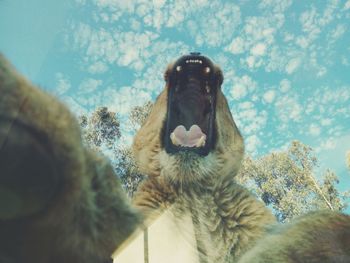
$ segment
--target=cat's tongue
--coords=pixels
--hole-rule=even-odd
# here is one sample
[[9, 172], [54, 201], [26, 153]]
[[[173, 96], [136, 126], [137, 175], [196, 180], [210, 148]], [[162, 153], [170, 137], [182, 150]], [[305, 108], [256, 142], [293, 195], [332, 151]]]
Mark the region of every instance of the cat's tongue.
[[189, 131], [185, 130], [187, 129], [182, 125], [178, 125], [170, 135], [170, 138], [173, 144], [177, 146], [188, 147], [201, 147], [205, 145], [206, 137], [206, 136], [198, 125], [192, 125]]

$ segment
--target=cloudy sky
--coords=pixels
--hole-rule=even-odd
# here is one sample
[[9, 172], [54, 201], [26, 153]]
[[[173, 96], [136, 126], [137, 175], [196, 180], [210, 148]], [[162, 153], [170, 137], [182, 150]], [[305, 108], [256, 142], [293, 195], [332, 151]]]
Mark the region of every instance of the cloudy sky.
[[320, 171], [329, 168], [335, 170], [341, 180], [339, 190], [350, 189], [350, 175], [345, 166], [345, 154], [350, 148], [350, 0], [305, 1], [289, 0], [264, 0], [260, 1], [246, 0], [229, 1], [207, 0], [179, 0], [175, 1], [155, 0], [68, 0], [56, 1], [34, 0], [1, 0], [0, 5], [0, 51], [10, 58], [17, 68], [36, 84], [56, 95], [76, 113], [90, 112], [98, 106], [107, 106], [118, 112], [123, 121], [132, 107], [153, 99], [164, 86], [162, 75], [167, 64], [178, 57], [191, 51], [199, 51], [208, 56], [223, 69], [225, 80], [222, 88], [228, 99], [232, 113], [245, 139], [247, 153], [257, 157], [274, 150], [285, 149], [294, 138], [313, 147], [320, 161]]

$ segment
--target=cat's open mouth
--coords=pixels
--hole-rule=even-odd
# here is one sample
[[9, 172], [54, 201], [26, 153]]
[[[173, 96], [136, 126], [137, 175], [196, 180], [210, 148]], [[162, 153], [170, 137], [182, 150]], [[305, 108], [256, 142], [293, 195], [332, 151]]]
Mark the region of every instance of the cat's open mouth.
[[181, 57], [174, 64], [170, 72], [167, 80], [168, 88], [168, 96], [167, 115], [163, 131], [163, 143], [167, 153], [176, 153], [180, 151], [192, 151], [204, 156], [208, 154], [213, 148], [215, 144], [216, 135], [215, 126], [215, 119], [216, 97], [218, 86], [214, 70], [214, 65], [209, 59], [196, 53], [191, 53], [191, 55]]

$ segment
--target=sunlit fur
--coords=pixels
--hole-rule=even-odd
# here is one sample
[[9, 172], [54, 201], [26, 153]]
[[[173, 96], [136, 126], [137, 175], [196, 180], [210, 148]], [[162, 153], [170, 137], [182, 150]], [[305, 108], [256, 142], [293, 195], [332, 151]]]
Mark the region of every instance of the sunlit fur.
[[[264, 204], [258, 201], [243, 187], [235, 183], [234, 176], [239, 168], [243, 153], [243, 140], [232, 118], [224, 95], [218, 89], [216, 115], [217, 144], [214, 150], [205, 157], [200, 157], [192, 153], [184, 153], [170, 156], [161, 147], [160, 138], [166, 112], [168, 87], [160, 94], [148, 119], [136, 136], [133, 147], [135, 156], [142, 172], [150, 176], [139, 188], [134, 199], [134, 203], [150, 221], [167, 208], [174, 214], [174, 220], [178, 222], [186, 215], [191, 214], [196, 234], [197, 248], [202, 262], [233, 262], [246, 263], [297, 263], [301, 262], [320, 263], [350, 263], [350, 216], [332, 211], [313, 212], [284, 225], [278, 225], [269, 210], [265, 208]], [[164, 77], [172, 67], [171, 63]]]
[[[158, 97], [148, 118], [135, 137], [133, 147], [135, 157], [141, 171], [150, 177], [141, 185], [135, 195], [134, 203], [144, 214], [146, 218], [150, 218], [170, 207], [175, 220], [181, 220], [182, 215], [191, 214], [194, 225], [201, 259], [205, 262], [227, 262], [236, 258], [251, 246], [258, 237], [262, 235], [266, 226], [275, 220], [270, 211], [244, 188], [234, 182], [234, 178], [240, 166], [244, 151], [243, 140], [233, 120], [226, 100], [221, 90], [217, 90], [216, 121], [215, 125], [217, 137], [215, 148], [207, 156], [203, 157], [190, 152], [185, 152], [174, 155], [167, 154], [165, 150], [161, 148], [161, 136], [167, 109], [167, 91], [169, 87], [166, 86], [164, 90]], [[221, 70], [216, 66], [216, 73], [221, 74]], [[171, 64], [165, 74], [171, 70]]]
[[[161, 148], [161, 131], [165, 121], [167, 105], [167, 99], [168, 87], [165, 87], [164, 91], [159, 95], [148, 118], [143, 126], [136, 135], [133, 146], [134, 154], [141, 172], [150, 176], [157, 176], [161, 175], [170, 181], [181, 186], [194, 182], [195, 183], [202, 180], [206, 180], [212, 177], [217, 177], [218, 173], [221, 177], [234, 176], [240, 166], [244, 150], [243, 139], [233, 120], [225, 98], [220, 88], [217, 92], [216, 123], [217, 139], [217, 143], [214, 150], [205, 157], [190, 153], [185, 153], [177, 155], [168, 155], [165, 150]], [[217, 66], [216, 70], [221, 74], [221, 70]]]
[[[0, 168], [0, 196], [2, 204], [11, 205], [11, 214], [1, 205], [0, 210], [0, 262], [27, 263], [102, 263], [109, 261], [112, 251], [133, 231], [139, 221], [136, 211], [131, 208], [111, 165], [108, 161], [85, 148], [82, 143], [78, 123], [65, 106], [53, 97], [37, 88], [17, 73], [0, 53], [0, 152], [1, 156], [13, 156], [11, 168], [5, 163]], [[36, 180], [37, 175], [13, 164], [36, 161], [36, 148], [44, 149], [44, 153], [51, 161], [51, 165], [43, 163], [46, 159], [34, 163], [38, 166], [49, 167], [44, 179], [54, 177], [52, 188], [54, 198], [42, 196], [43, 187], [48, 188], [46, 181], [42, 185], [39, 179], [33, 186], [23, 186], [21, 179], [27, 177], [31, 181]], [[22, 153], [27, 153], [28, 160], [21, 159]], [[33, 140], [32, 135], [39, 136], [41, 140]], [[20, 200], [20, 205], [12, 200]], [[57, 181], [58, 188], [54, 187]]]

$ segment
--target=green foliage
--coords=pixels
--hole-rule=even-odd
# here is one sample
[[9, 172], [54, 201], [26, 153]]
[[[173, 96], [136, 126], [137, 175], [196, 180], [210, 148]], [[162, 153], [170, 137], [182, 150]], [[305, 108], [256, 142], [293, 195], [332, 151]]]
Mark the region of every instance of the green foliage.
[[153, 104], [152, 102], [146, 102], [145, 104], [141, 106], [137, 106], [132, 109], [130, 114], [129, 117], [132, 127], [136, 130], [140, 128], [144, 123], [151, 111]]
[[[131, 147], [120, 146], [118, 143], [122, 137], [120, 130], [120, 122], [116, 114], [110, 111], [105, 107], [97, 108], [90, 116], [83, 115], [79, 117], [79, 121], [82, 131], [83, 142], [90, 148], [92, 148], [101, 153], [102, 153], [106, 150], [112, 150], [113, 155], [112, 160], [116, 174], [120, 177], [123, 186], [130, 197], [136, 190], [143, 177], [138, 171], [138, 169], [133, 157]], [[142, 125], [149, 114], [153, 104], [148, 102], [142, 106], [137, 106], [131, 111], [129, 119], [130, 121], [131, 127], [134, 131]]]
[[83, 140], [88, 146], [92, 148], [99, 149], [104, 146], [110, 149], [113, 148], [115, 141], [121, 137], [120, 128], [120, 122], [115, 113], [110, 111], [109, 112], [107, 107], [100, 107], [93, 112], [91, 116], [87, 116], [83, 115], [79, 117], [79, 121], [82, 131]]
[[317, 166], [317, 160], [311, 147], [305, 145], [298, 141], [293, 141], [288, 149], [284, 151], [268, 154], [256, 160], [249, 157], [245, 158], [241, 169], [237, 177], [237, 180], [248, 187], [260, 197], [268, 206], [272, 207], [279, 221], [283, 222], [288, 221], [295, 216], [306, 213], [307, 211], [320, 209], [343, 210], [346, 205], [343, 199], [344, 195], [338, 192], [335, 186], [338, 182], [338, 178], [334, 172], [328, 170], [321, 176], [320, 181], [316, 179], [314, 170]]
[[138, 168], [134, 160], [131, 148], [127, 148], [123, 147], [124, 148], [120, 148], [116, 149], [115, 154], [116, 158], [115, 163], [115, 169], [116, 173], [120, 178], [122, 182], [124, 188], [130, 197], [132, 197], [135, 191], [136, 191], [139, 184], [144, 178], [144, 176], [138, 172]]

